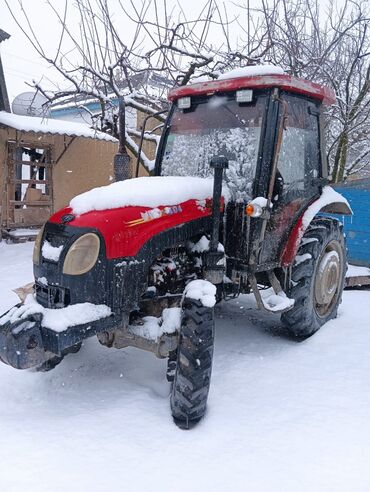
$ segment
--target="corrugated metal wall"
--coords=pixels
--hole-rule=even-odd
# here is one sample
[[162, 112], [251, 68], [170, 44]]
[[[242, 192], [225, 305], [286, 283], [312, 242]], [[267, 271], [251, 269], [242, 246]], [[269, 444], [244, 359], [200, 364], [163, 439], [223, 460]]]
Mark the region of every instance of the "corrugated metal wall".
[[365, 266], [370, 266], [370, 179], [363, 179], [341, 184], [335, 186], [336, 191], [342, 194], [348, 201], [354, 213], [353, 217], [343, 217], [343, 221], [346, 234], [349, 260], [350, 264]]

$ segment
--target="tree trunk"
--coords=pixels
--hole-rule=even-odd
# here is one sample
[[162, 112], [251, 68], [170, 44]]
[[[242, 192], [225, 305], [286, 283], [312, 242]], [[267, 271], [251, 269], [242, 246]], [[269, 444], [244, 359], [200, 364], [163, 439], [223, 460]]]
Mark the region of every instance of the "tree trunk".
[[337, 183], [343, 180], [347, 159], [348, 149], [348, 135], [347, 130], [343, 131], [338, 143], [337, 150], [335, 156], [332, 177], [332, 182]]

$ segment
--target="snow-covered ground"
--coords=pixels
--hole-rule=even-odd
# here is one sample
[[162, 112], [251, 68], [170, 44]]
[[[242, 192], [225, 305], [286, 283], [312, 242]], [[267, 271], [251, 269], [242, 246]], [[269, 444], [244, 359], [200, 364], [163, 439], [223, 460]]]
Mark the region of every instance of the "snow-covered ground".
[[[312, 338], [302, 343], [295, 343], [277, 335], [279, 328], [278, 316], [259, 314], [250, 295], [217, 307], [217, 334], [212, 386], [210, 392], [208, 413], [203, 422], [191, 431], [180, 431], [171, 421], [168, 402], [169, 386], [165, 379], [165, 362], [136, 349], [115, 350], [102, 347], [94, 340], [88, 340], [78, 354], [70, 356], [52, 372], [43, 374], [30, 371], [20, 372], [4, 365], [0, 365], [0, 492], [26, 492], [166, 491], [339, 492], [369, 492], [370, 484], [370, 291], [347, 291], [337, 319], [329, 323]], [[11, 290], [32, 280], [31, 256], [33, 244], [8, 245], [0, 242], [0, 312], [18, 302]]]

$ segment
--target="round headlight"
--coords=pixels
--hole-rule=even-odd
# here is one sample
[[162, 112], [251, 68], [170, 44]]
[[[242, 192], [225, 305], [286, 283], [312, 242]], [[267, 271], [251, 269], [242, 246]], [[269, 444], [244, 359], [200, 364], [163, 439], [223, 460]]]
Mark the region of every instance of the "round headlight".
[[100, 243], [99, 237], [93, 233], [89, 233], [80, 237], [73, 243], [66, 256], [63, 267], [63, 274], [78, 275], [88, 272], [95, 264], [99, 255]]
[[33, 252], [33, 263], [39, 266], [40, 258], [41, 241], [42, 239], [45, 226], [45, 225], [43, 225], [38, 234], [35, 241]]

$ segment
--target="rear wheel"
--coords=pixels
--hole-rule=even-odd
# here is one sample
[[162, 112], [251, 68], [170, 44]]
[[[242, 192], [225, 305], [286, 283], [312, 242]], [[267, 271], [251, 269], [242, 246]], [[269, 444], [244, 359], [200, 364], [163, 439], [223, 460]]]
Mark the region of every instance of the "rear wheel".
[[171, 410], [174, 421], [180, 428], [188, 429], [195, 425], [205, 414], [211, 376], [214, 341], [214, 309], [203, 305], [199, 300], [185, 298], [183, 305], [183, 316], [178, 349], [171, 396]]
[[287, 295], [295, 300], [294, 307], [282, 315], [282, 320], [290, 335], [297, 339], [304, 339], [312, 335], [325, 323], [329, 320], [336, 317], [338, 307], [341, 301], [344, 286], [346, 269], [346, 253], [343, 226], [336, 219], [322, 218], [316, 218], [310, 225], [304, 235], [292, 268], [291, 287]]

